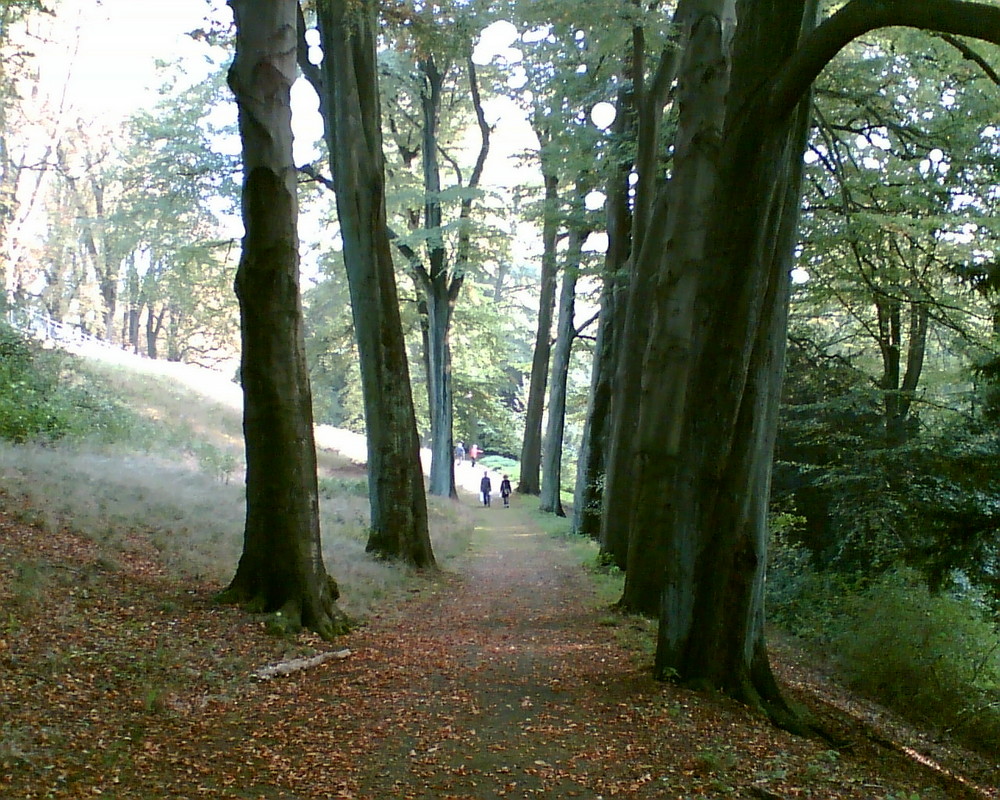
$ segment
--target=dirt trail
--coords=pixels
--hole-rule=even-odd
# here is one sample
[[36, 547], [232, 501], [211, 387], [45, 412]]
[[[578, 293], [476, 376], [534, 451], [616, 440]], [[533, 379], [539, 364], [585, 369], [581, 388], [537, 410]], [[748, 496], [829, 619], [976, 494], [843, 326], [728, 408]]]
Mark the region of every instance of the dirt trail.
[[[399, 707], [398, 737], [385, 741], [379, 757], [359, 777], [359, 784], [374, 796], [440, 797], [446, 795], [486, 797], [535, 794], [570, 796], [590, 783], [586, 749], [601, 750], [594, 726], [605, 713], [588, 718], [584, 707], [607, 695], [607, 685], [632, 671], [627, 656], [614, 643], [612, 633], [598, 624], [599, 609], [592, 585], [569, 553], [529, 523], [516, 507], [477, 508], [477, 547], [461, 566], [461, 576], [446, 581], [447, 589], [416, 601], [407, 609], [404, 630], [382, 637], [395, 640], [386, 655], [393, 659], [429, 658], [433, 668], [413, 675]], [[402, 775], [385, 765], [407, 763]], [[591, 741], [581, 750], [581, 739]]]
[[623, 645], [619, 634], [646, 623], [617, 619], [596, 599], [593, 583], [567, 549], [541, 532], [519, 505], [536, 501], [515, 496], [513, 509], [475, 507], [476, 545], [454, 574], [444, 575], [397, 610], [348, 638], [353, 657], [277, 687], [284, 697], [271, 697], [282, 714], [292, 700], [318, 710], [309, 721], [274, 720], [286, 728], [274, 744], [279, 749], [300, 738], [310, 741], [306, 753], [286, 754], [309, 779], [296, 786], [296, 797], [418, 798], [582, 797], [685, 798], [897, 797], [917, 791], [922, 799], [964, 796], [942, 788], [919, 767], [887, 753], [860, 747], [844, 758], [824, 743], [788, 736], [725, 698], [700, 695], [650, 680], [648, 658]]
[[[834, 753], [826, 743], [786, 735], [723, 697], [694, 693], [649, 679], [649, 653], [638, 655], [636, 632], [648, 623], [615, 617], [597, 598], [592, 580], [560, 541], [541, 533], [525, 505], [537, 501], [515, 496], [512, 509], [482, 507], [468, 494], [462, 497], [476, 524], [474, 547], [450, 571], [427, 574], [407, 599], [331, 646], [351, 649], [352, 656], [265, 683], [247, 677], [255, 667], [329, 644], [305, 635], [290, 641], [263, 634], [261, 619], [213, 602], [213, 587], [194, 588], [165, 574], [141, 547], [114, 568], [99, 562], [95, 547], [69, 531], [47, 535], [0, 517], [0, 595], [30, 553], [54, 568], [45, 596], [51, 612], [35, 618], [31, 629], [0, 631], [0, 799], [103, 797], [119, 800], [298, 800], [430, 798], [792, 798], [1000, 798], [992, 789], [961, 790], [954, 779], [942, 780], [859, 723], [843, 724], [850, 747]], [[795, 695], [813, 695], [810, 673], [789, 660], [781, 668]], [[979, 786], [996, 785], [980, 771]]]

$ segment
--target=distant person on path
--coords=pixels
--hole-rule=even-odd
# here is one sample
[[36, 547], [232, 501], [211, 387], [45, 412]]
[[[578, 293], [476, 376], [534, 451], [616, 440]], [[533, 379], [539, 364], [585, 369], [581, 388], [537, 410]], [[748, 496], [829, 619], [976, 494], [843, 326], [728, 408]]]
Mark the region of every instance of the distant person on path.
[[488, 471], [484, 471], [484, 474], [480, 486], [481, 493], [484, 506], [489, 507], [490, 505], [490, 498], [492, 487], [491, 481], [489, 477]]
[[482, 453], [482, 451], [475, 442], [469, 449], [469, 456], [472, 466], [475, 467], [477, 460]]
[[512, 493], [511, 484], [507, 475], [505, 474], [502, 479], [499, 490], [502, 498], [504, 508], [509, 507], [509, 499]]
[[466, 453], [464, 443], [460, 441], [455, 447], [454, 452], [456, 463], [458, 466], [464, 463]]

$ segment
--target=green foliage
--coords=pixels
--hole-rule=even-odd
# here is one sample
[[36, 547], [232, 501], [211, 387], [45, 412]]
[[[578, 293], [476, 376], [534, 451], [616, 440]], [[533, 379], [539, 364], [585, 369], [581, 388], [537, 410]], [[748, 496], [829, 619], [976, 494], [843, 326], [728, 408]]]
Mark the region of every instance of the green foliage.
[[996, 752], [1000, 746], [1000, 641], [997, 630], [973, 603], [945, 595], [933, 595], [911, 573], [891, 573], [848, 600], [840, 626], [832, 630], [830, 645], [845, 676], [855, 688], [925, 723], [951, 731], [983, 748], [985, 752]]
[[362, 476], [357, 478], [331, 477], [320, 477], [319, 482], [319, 492], [321, 499], [330, 499], [340, 496], [368, 497], [368, 480]]
[[107, 441], [126, 434], [132, 423], [132, 415], [104, 389], [91, 381], [78, 369], [75, 361], [65, 354], [41, 349], [4, 324], [0, 324], [0, 439], [16, 442], [49, 442], [66, 437], [78, 439], [92, 437]]
[[495, 455], [487, 455], [480, 458], [478, 463], [485, 467], [502, 474], [506, 474], [510, 479], [515, 485], [520, 476], [520, 463], [514, 459], [503, 456]]
[[794, 339], [789, 351], [789, 366], [776, 453], [773, 500], [775, 512], [790, 511], [799, 519], [781, 533], [780, 543], [802, 547], [805, 551], [779, 551], [779, 558], [803, 558], [820, 569], [836, 571], [850, 581], [861, 575], [871, 579], [901, 564], [917, 570], [932, 589], [946, 588], [954, 582], [970, 582], [1000, 600], [1000, 575], [996, 574], [1000, 547], [994, 534], [1000, 511], [1000, 484], [994, 466], [1000, 454], [1000, 440], [994, 428], [960, 415], [940, 416], [934, 428], [914, 429], [903, 443], [891, 447], [885, 442], [877, 397], [852, 359], [807, 348], [803, 339]]
[[930, 592], [916, 573], [905, 571], [889, 572], [873, 582], [848, 578], [838, 572], [816, 570], [802, 549], [783, 547], [778, 543], [768, 578], [768, 607], [771, 622], [792, 633], [820, 652], [836, 654], [833, 665], [841, 678], [866, 695], [893, 708], [917, 723], [949, 731], [972, 745], [995, 750], [1000, 743], [1000, 631], [985, 615], [983, 606], [967, 598]]

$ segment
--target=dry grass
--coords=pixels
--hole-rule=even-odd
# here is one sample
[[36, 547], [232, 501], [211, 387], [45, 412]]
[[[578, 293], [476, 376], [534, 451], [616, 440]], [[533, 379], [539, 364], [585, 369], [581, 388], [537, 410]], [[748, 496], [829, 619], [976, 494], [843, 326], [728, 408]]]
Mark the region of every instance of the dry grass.
[[[222, 588], [233, 574], [241, 551], [244, 516], [243, 458], [239, 388], [223, 375], [195, 367], [131, 358], [121, 354], [112, 361], [88, 360], [88, 372], [131, 406], [139, 418], [132, 440], [111, 445], [0, 446], [0, 506], [49, 531], [72, 529], [95, 541], [110, 562], [127, 557], [138, 536], [154, 545], [165, 569], [175, 574], [208, 581]], [[326, 566], [340, 584], [343, 610], [358, 619], [405, 592], [416, 577], [406, 568], [373, 559], [364, 552], [369, 514], [365, 475], [356, 462], [363, 457], [363, 438], [327, 428], [320, 432], [321, 526]], [[430, 514], [436, 555], [441, 564], [468, 548], [472, 522], [449, 502], [431, 502]]]

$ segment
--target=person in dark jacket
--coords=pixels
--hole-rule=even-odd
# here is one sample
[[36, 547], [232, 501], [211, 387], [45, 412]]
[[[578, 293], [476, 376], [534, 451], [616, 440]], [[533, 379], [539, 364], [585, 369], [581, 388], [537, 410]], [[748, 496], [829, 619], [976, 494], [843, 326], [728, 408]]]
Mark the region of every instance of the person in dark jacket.
[[489, 477], [488, 471], [484, 471], [484, 474], [480, 486], [483, 504], [488, 507], [490, 506], [490, 498], [492, 487], [491, 481]]
[[502, 498], [504, 507], [509, 507], [509, 499], [512, 493], [511, 484], [507, 475], [505, 474], [502, 479], [499, 490]]

